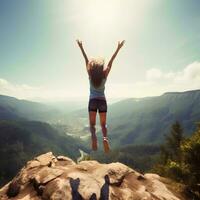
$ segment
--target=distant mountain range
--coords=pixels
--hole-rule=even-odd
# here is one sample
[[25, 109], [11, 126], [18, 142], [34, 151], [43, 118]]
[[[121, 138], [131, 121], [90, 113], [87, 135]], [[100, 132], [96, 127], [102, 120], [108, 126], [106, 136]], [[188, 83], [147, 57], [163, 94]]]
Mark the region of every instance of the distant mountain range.
[[[171, 125], [174, 121], [178, 120], [183, 126], [185, 135], [190, 135], [194, 130], [196, 126], [196, 122], [200, 121], [200, 90], [192, 90], [194, 91], [178, 92], [169, 92], [160, 96], [141, 98], [132, 98], [123, 100], [108, 106], [108, 132], [114, 146], [123, 146], [129, 144], [134, 144], [157, 143], [162, 142], [164, 135], [168, 133]], [[11, 97], [0, 95], [0, 119], [19, 119], [43, 121], [47, 122], [51, 121], [55, 122], [59, 119], [63, 117], [60, 111], [51, 106], [48, 106], [44, 104], [22, 100]], [[75, 121], [79, 121], [80, 118], [85, 123], [88, 117], [87, 108], [69, 114], [76, 127]], [[84, 130], [86, 124], [82, 124]]]
[[134, 98], [127, 99], [114, 104], [109, 107], [108, 123], [109, 129], [109, 134], [112, 140], [115, 145], [140, 144], [158, 143], [163, 141], [163, 136], [168, 133], [173, 122], [177, 120], [182, 124], [184, 131], [184, 135], [189, 135], [195, 130], [196, 126], [196, 122], [200, 122], [200, 90], [193, 90], [195, 91], [177, 92], [169, 92], [164, 94], [160, 96], [143, 98], [136, 99]]
[[[165, 134], [169, 133], [171, 124], [178, 120], [183, 127], [185, 136], [189, 135], [195, 130], [196, 126], [196, 122], [200, 122], [200, 90], [192, 90], [194, 91], [178, 92], [167, 92], [160, 96], [140, 98], [131, 98], [120, 101], [113, 104], [108, 105], [108, 115], [107, 120], [108, 130], [108, 134], [114, 147], [121, 147], [125, 145], [134, 144], [155, 144], [162, 143]], [[76, 111], [71, 115], [75, 118], [87, 119], [88, 117], [87, 108]], [[101, 137], [101, 133], [98, 133], [99, 137]]]
[[57, 109], [53, 108], [55, 107], [48, 106], [44, 104], [25, 100], [20, 100], [16, 98], [2, 95], [0, 95], [0, 119], [20, 119], [18, 118], [29, 120], [46, 121], [50, 121], [54, 119], [61, 114], [60, 113]]
[[79, 154], [79, 149], [87, 150], [82, 143], [81, 140], [76, 139], [67, 135], [64, 130], [55, 127], [45, 122], [56, 122], [59, 117], [59, 119], [63, 116], [58, 110], [53, 107], [44, 104], [23, 100], [19, 100], [15, 98], [7, 96], [0, 95], [0, 186], [6, 182], [15, 175], [20, 168], [24, 165], [26, 161], [43, 152], [52, 151], [57, 154], [71, 155], [72, 158], [77, 158]]

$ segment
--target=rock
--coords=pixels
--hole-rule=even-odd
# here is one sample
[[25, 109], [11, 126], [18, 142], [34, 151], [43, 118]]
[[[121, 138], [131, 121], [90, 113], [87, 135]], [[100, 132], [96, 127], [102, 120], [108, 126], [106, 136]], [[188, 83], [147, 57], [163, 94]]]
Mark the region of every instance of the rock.
[[58, 156], [57, 159], [58, 160], [56, 164], [57, 165], [64, 165], [62, 166], [71, 165], [75, 165], [76, 163], [71, 159], [67, 157], [63, 156]]
[[37, 185], [45, 184], [49, 182], [50, 181], [51, 181], [59, 176], [64, 173], [64, 171], [59, 169], [53, 168], [45, 167], [41, 169], [33, 178]]
[[39, 161], [35, 160], [31, 161], [27, 163], [27, 167], [31, 169], [35, 167], [37, 167], [41, 165]]
[[8, 189], [6, 193], [8, 197], [14, 197], [18, 195], [20, 191], [20, 184], [15, 180], [13, 181], [9, 184], [9, 185]]
[[142, 175], [140, 175], [136, 178], [141, 181], [142, 181], [146, 180], [144, 176]]
[[175, 197], [172, 193], [172, 192], [168, 190], [166, 186], [161, 182], [160, 181], [160, 176], [156, 174], [146, 174], [145, 177], [146, 178], [150, 180], [151, 180], [152, 184], [152, 194], [158, 197], [158, 198], [165, 199], [175, 200], [179, 200], [179, 198]]
[[53, 156], [52, 152], [47, 152], [49, 153], [43, 154], [35, 158], [36, 160], [40, 162], [40, 165], [45, 165], [43, 166], [50, 165], [51, 161], [54, 161], [52, 160], [56, 157], [54, 156]]
[[11, 182], [0, 189], [0, 200], [8, 200], [11, 196], [13, 200], [88, 200], [98, 200], [96, 199], [105, 200], [179, 200], [179, 198], [169, 190], [158, 175], [154, 174], [147, 174], [143, 175], [137, 172], [123, 164], [119, 163], [102, 164], [96, 161], [88, 160], [90, 161], [82, 161], [77, 164], [74, 161], [67, 157], [61, 156], [56, 157], [50, 152], [37, 157], [33, 160], [28, 162], [26, 165]]

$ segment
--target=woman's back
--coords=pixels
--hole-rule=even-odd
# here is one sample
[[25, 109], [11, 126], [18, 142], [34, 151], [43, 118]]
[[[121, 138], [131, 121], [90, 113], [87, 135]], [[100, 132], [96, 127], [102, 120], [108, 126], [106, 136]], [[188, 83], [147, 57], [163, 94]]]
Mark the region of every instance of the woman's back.
[[90, 89], [90, 99], [92, 98], [96, 98], [100, 97], [103, 98], [101, 97], [105, 98], [105, 92], [104, 94], [105, 88], [105, 84], [107, 79], [105, 78], [103, 78], [99, 87], [95, 87], [93, 84], [91, 79], [89, 77]]

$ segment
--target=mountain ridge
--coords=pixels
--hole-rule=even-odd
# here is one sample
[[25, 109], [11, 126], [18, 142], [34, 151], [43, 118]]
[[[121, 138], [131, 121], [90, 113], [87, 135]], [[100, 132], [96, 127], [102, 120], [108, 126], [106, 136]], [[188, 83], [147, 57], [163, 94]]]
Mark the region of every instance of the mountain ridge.
[[[9, 119], [13, 120], [14, 119], [18, 119], [44, 121], [50, 121], [56, 116], [60, 115], [59, 111], [54, 108], [43, 103], [31, 101], [23, 99], [19, 99], [17, 98], [4, 95], [0, 95], [0, 119], [5, 119], [9, 120]], [[7, 115], [4, 114], [4, 110], [5, 112], [7, 109]]]
[[170, 127], [173, 122], [177, 120], [180, 122], [183, 127], [185, 136], [190, 135], [194, 131], [196, 127], [195, 123], [199, 121], [200, 117], [200, 90], [192, 90], [194, 91], [189, 91], [177, 93], [166, 93], [160, 96], [145, 98], [140, 99], [136, 101], [134, 98], [125, 100], [114, 104], [110, 105], [108, 115], [109, 135], [113, 140], [116, 146], [119, 145], [129, 144], [156, 143], [163, 141], [165, 135], [170, 131]]
[[[195, 130], [196, 124], [194, 124], [200, 120], [200, 90], [190, 90], [192, 91], [174, 92], [168, 92], [159, 96], [139, 98], [130, 98], [108, 105], [108, 116], [107, 120], [109, 136], [114, 146], [122, 145], [149, 143], [161, 143], [163, 140], [165, 135], [169, 132], [170, 126], [174, 121], [178, 120], [182, 125], [186, 136], [191, 134]], [[58, 112], [50, 109], [51, 107], [36, 103], [39, 107], [34, 108], [31, 101], [27, 109], [27, 106], [15, 107], [15, 103], [10, 106], [3, 106], [2, 102], [0, 97], [0, 119], [9, 119], [24, 118], [29, 120], [50, 121], [54, 123], [58, 121], [63, 121], [60, 123], [67, 123], [71, 120], [73, 123], [78, 121], [84, 133], [86, 123], [88, 123], [88, 113], [87, 108], [72, 112], [68, 115], [62, 115]], [[17, 98], [10, 98], [15, 101]], [[23, 104], [24, 101], [18, 100]], [[7, 99], [5, 95], [4, 99]]]
[[200, 92], [200, 89], [195, 89], [197, 90], [190, 90], [179, 92], [166, 92], [161, 95], [174, 94], [180, 94], [189, 93]]

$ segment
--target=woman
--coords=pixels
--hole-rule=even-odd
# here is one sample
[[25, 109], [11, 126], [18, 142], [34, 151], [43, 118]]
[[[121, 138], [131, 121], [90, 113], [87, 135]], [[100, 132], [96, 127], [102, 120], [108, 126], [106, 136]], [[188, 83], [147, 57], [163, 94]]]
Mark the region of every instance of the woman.
[[97, 146], [96, 127], [95, 129], [96, 121], [96, 115], [99, 111], [100, 123], [103, 135], [103, 144], [105, 153], [109, 153], [109, 144], [107, 135], [106, 118], [107, 108], [107, 104], [104, 92], [105, 88], [105, 84], [107, 79], [107, 77], [111, 69], [113, 61], [121, 48], [124, 44], [125, 41], [119, 42], [118, 41], [118, 46], [115, 52], [111, 58], [106, 68], [104, 70], [104, 60], [102, 59], [92, 59], [88, 60], [88, 58], [85, 52], [81, 41], [77, 40], [77, 44], [78, 44], [85, 59], [86, 67], [87, 73], [88, 71], [90, 86], [90, 95], [88, 107], [89, 115], [90, 128], [92, 143], [92, 148], [93, 150], [97, 150]]

